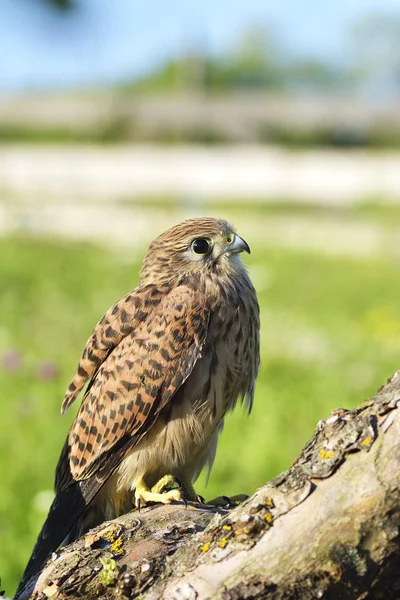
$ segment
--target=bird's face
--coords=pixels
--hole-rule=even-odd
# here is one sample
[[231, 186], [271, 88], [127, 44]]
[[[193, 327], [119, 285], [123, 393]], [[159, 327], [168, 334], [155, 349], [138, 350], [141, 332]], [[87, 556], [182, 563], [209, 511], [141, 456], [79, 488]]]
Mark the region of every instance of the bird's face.
[[164, 280], [169, 280], [196, 273], [218, 273], [218, 275], [233, 274], [239, 268], [244, 268], [238, 255], [244, 251], [251, 253], [248, 245], [225, 220], [212, 218], [198, 218], [184, 221], [164, 233], [153, 241], [144, 260], [141, 272], [141, 283], [154, 283]]

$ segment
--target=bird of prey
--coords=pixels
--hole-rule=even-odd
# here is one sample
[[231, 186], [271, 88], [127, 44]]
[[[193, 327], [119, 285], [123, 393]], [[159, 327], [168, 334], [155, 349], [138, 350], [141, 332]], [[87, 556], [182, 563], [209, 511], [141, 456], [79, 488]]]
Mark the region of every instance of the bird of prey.
[[[62, 414], [70, 407], [88, 382], [81, 406], [71, 427], [56, 469], [55, 487], [56, 495], [23, 576], [17, 596], [37, 577], [49, 554], [64, 542], [73, 540], [90, 527], [148, 503], [199, 499], [192, 486], [205, 466], [211, 469], [226, 413], [234, 408], [240, 397], [251, 410], [259, 361], [259, 309], [255, 291], [239, 254], [250, 251], [249, 246], [224, 219], [196, 218], [187, 220], [169, 229], [151, 243], [141, 268], [139, 285], [110, 308], [97, 324], [87, 343], [62, 405]], [[171, 484], [179, 480], [179, 489]]]

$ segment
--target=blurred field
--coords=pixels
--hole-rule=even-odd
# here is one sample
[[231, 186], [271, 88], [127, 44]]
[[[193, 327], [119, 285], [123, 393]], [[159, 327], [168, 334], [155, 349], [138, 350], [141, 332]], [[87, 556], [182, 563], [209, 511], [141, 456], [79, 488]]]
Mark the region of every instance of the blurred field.
[[[207, 498], [221, 494], [248, 493], [291, 464], [312, 432], [315, 424], [339, 406], [352, 407], [374, 392], [399, 366], [400, 306], [400, 279], [398, 275], [398, 254], [393, 244], [388, 252], [369, 252], [350, 256], [312, 251], [306, 243], [303, 250], [286, 248], [265, 239], [259, 233], [262, 224], [287, 214], [287, 209], [270, 206], [252, 214], [227, 207], [219, 213], [231, 217], [252, 248], [251, 257], [245, 257], [260, 300], [262, 324], [262, 367], [257, 386], [255, 407], [249, 418], [243, 416], [241, 409], [228, 419], [208, 486], [203, 477], [196, 488]], [[137, 284], [139, 268], [145, 248], [103, 246], [20, 237], [0, 238], [0, 354], [2, 362], [0, 366], [0, 468], [2, 484], [0, 499], [0, 532], [2, 543], [0, 570], [3, 586], [11, 594], [30, 552], [51, 500], [54, 468], [73, 414], [60, 417], [60, 404], [85, 342], [94, 325], [111, 303]], [[379, 211], [364, 209], [363, 216], [393, 240], [394, 228], [400, 221], [398, 211], [390, 212], [384, 218]], [[348, 212], [345, 221], [356, 226], [361, 215]], [[337, 221], [334, 235], [339, 246], [343, 221]]]

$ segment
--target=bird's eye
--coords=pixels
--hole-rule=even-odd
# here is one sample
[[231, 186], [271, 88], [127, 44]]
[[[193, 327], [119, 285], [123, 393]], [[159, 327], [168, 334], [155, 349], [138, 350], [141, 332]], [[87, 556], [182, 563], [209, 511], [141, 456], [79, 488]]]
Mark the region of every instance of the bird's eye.
[[210, 245], [209, 241], [207, 239], [200, 238], [196, 239], [192, 242], [192, 249], [194, 253], [202, 255], [207, 253], [209, 251]]
[[232, 243], [234, 241], [235, 235], [233, 234], [229, 234], [227, 238], [226, 239], [228, 244]]

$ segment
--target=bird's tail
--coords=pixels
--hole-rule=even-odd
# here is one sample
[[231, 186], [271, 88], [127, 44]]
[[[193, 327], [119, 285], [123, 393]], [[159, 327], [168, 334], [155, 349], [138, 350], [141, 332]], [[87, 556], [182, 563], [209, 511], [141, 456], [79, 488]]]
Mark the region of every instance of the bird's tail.
[[84, 515], [86, 508], [86, 503], [82, 493], [80, 482], [76, 482], [63, 490], [58, 492], [51, 506], [46, 520], [41, 530], [34, 548], [23, 575], [15, 596], [15, 600], [22, 600], [30, 597], [37, 579], [49, 556], [52, 552], [56, 551], [74, 527], [77, 522]]
[[[63, 542], [68, 543], [83, 533], [80, 524], [86, 529], [99, 523], [96, 513], [89, 515], [87, 511], [93, 501], [130, 447], [137, 441], [137, 437], [130, 435], [121, 439], [120, 444], [115, 446], [111, 455], [101, 456], [95, 473], [87, 479], [77, 481], [73, 480], [69, 470], [61, 470], [65, 476], [61, 479], [56, 479], [57, 494], [51, 506], [46, 520], [42, 528], [17, 590], [14, 600], [24, 600], [30, 597], [36, 582], [50, 554], [58, 549]], [[68, 447], [66, 442], [59, 461], [64, 461]], [[85, 515], [89, 519], [84, 519]]]

